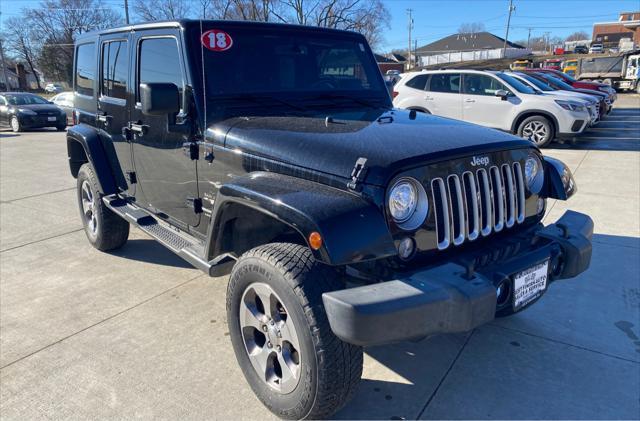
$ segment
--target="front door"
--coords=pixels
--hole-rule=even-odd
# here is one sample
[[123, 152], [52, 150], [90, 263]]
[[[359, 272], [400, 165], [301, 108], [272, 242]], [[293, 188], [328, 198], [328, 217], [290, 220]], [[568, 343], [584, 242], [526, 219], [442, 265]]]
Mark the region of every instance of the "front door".
[[464, 74], [463, 89], [463, 120], [473, 123], [488, 127], [506, 130], [510, 129], [512, 120], [513, 110], [516, 104], [520, 102], [519, 98], [514, 95], [510, 96], [506, 101], [495, 95], [496, 91], [501, 90], [510, 91], [504, 84], [490, 75], [471, 73]]
[[201, 214], [195, 212], [193, 204], [198, 195], [196, 160], [192, 161], [184, 151], [183, 146], [186, 141], [183, 134], [168, 130], [168, 119], [176, 116], [154, 116], [144, 115], [141, 111], [139, 84], [148, 83], [173, 83], [179, 88], [181, 105], [184, 99], [185, 73], [179, 32], [163, 30], [157, 32], [146, 30], [140, 34], [134, 34], [136, 56], [135, 65], [135, 105], [131, 110], [131, 123], [144, 128], [145, 133], [133, 132], [133, 156], [138, 185], [136, 195], [138, 204], [184, 229], [198, 226]]
[[127, 180], [127, 174], [134, 170], [131, 155], [131, 147], [129, 142], [122, 133], [122, 127], [126, 126], [129, 120], [130, 95], [129, 70], [130, 57], [129, 38], [129, 33], [120, 33], [105, 36], [100, 38], [100, 72], [96, 119], [96, 126], [109, 141], [104, 143], [107, 155], [115, 174], [117, 183], [121, 191], [129, 195], [135, 194], [135, 186]]

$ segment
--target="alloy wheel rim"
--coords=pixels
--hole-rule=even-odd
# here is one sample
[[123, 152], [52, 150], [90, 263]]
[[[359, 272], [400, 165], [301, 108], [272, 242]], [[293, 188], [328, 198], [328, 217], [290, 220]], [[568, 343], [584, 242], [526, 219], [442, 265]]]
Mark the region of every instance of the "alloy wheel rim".
[[16, 117], [13, 117], [11, 120], [11, 126], [13, 131], [18, 131], [19, 127], [19, 123]]
[[81, 189], [81, 196], [83, 213], [89, 230], [94, 235], [97, 231], [98, 226], [98, 222], [95, 213], [95, 209], [94, 196], [88, 181], [84, 180], [82, 184]]
[[532, 140], [536, 143], [541, 143], [546, 140], [548, 135], [548, 131], [546, 125], [539, 121], [532, 121], [527, 123], [523, 129], [523, 136]]
[[279, 297], [271, 287], [264, 283], [253, 283], [246, 288], [240, 301], [239, 316], [241, 333], [247, 354], [252, 365], [258, 375], [269, 387], [282, 394], [287, 394], [294, 390], [300, 379], [301, 367], [300, 346], [297, 332], [289, 313]]

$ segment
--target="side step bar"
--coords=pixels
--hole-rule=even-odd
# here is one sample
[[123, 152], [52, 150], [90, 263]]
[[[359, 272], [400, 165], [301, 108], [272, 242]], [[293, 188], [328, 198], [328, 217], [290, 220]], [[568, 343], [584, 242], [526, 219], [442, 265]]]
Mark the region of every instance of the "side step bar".
[[103, 197], [103, 201], [107, 207], [124, 219], [136, 226], [173, 252], [197, 268], [212, 276], [219, 276], [228, 273], [237, 259], [234, 255], [228, 253], [217, 257], [213, 260], [207, 261], [204, 257], [204, 247], [201, 242], [189, 234], [159, 222], [154, 216], [145, 210], [124, 200], [115, 194]]

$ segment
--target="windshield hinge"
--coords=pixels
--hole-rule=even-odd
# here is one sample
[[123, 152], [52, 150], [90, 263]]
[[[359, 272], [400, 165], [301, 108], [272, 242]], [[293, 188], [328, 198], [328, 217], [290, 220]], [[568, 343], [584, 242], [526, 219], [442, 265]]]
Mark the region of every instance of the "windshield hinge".
[[361, 190], [361, 184], [364, 180], [367, 170], [366, 165], [367, 159], [361, 156], [356, 162], [354, 167], [351, 173], [351, 181], [346, 185], [350, 190], [359, 191]]

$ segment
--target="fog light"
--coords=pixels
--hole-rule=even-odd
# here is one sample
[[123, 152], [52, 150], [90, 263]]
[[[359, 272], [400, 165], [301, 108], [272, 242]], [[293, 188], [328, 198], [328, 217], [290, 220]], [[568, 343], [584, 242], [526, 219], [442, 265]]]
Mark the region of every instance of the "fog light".
[[506, 305], [511, 294], [511, 289], [509, 281], [503, 281], [496, 287], [496, 292], [497, 306], [500, 307]]
[[546, 205], [545, 199], [541, 198], [538, 198], [537, 203], [537, 214], [539, 215], [543, 213], [545, 209], [545, 205]]
[[398, 245], [398, 251], [399, 257], [403, 260], [408, 260], [413, 254], [415, 250], [415, 241], [411, 238], [408, 237], [401, 240]]

